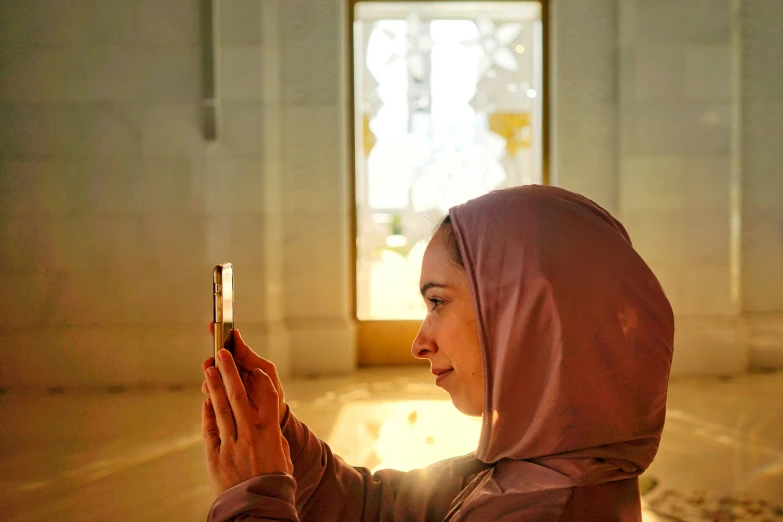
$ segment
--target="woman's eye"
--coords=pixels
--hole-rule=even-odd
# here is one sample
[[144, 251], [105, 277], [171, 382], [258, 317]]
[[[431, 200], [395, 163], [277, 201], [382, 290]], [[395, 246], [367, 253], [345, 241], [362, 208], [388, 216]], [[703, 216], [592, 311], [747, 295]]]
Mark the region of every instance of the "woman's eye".
[[432, 309], [433, 309], [437, 308], [442, 302], [441, 300], [434, 298], [428, 298], [428, 301], [433, 304]]

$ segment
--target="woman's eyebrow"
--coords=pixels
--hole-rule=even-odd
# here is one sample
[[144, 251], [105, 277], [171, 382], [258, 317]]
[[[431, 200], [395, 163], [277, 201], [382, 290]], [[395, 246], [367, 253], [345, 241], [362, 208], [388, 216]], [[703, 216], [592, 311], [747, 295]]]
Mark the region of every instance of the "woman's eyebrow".
[[428, 290], [432, 288], [447, 288], [448, 286], [449, 285], [432, 282], [429, 282], [425, 284], [420, 288], [421, 295], [424, 296], [427, 291]]

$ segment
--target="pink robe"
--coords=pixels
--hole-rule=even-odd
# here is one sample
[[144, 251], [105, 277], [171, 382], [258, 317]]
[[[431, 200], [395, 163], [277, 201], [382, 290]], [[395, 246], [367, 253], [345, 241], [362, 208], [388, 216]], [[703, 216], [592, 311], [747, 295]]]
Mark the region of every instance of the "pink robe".
[[474, 300], [484, 362], [485, 398], [482, 431], [477, 453], [406, 473], [386, 469], [375, 474], [346, 465], [288, 411], [282, 430], [290, 445], [295, 476], [273, 475], [254, 478], [223, 493], [213, 504], [208, 520], [495, 522], [499, 521], [562, 522], [575, 521], [638, 522], [642, 518], [637, 477], [650, 465], [657, 451], [665, 418], [667, 389], [673, 351], [673, 312], [657, 279], [634, 250], [623, 226], [595, 203], [557, 187], [524, 186], [493, 192], [451, 209], [450, 214]]

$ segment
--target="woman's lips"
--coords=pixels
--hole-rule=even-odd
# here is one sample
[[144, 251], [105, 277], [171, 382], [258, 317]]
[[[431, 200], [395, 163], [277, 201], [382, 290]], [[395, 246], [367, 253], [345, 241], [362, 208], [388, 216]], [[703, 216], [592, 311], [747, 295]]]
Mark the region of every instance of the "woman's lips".
[[443, 380], [449, 376], [453, 373], [453, 370], [449, 370], [441, 373], [436, 376], [436, 380], [435, 382], [436, 386], [440, 386]]

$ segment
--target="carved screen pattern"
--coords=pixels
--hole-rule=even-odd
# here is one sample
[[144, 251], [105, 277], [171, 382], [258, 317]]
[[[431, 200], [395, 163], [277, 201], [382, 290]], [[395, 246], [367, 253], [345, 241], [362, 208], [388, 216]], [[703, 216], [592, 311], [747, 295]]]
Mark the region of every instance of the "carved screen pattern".
[[418, 293], [421, 260], [429, 238], [449, 208], [495, 189], [541, 181], [541, 47], [540, 6], [535, 2], [442, 3], [369, 2], [358, 4], [354, 32], [357, 225], [357, 299], [359, 320], [421, 319], [427, 308]]

